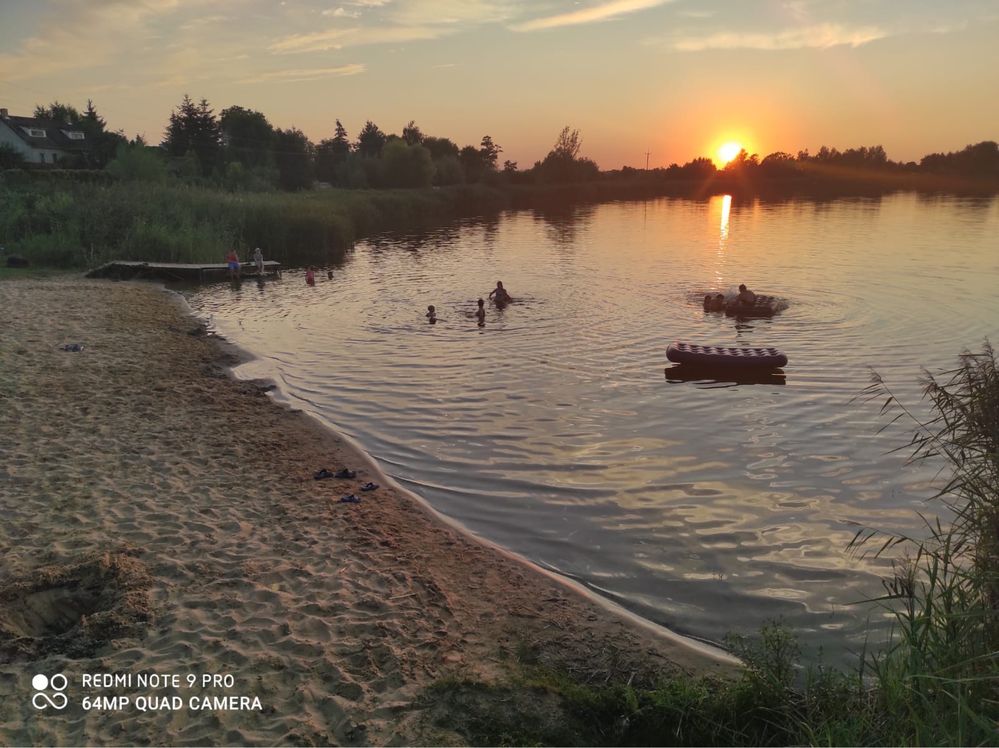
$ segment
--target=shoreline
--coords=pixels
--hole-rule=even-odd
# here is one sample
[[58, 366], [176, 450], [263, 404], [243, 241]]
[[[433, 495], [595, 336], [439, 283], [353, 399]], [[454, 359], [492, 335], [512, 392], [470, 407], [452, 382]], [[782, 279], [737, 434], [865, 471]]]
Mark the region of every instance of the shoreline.
[[[305, 413], [334, 436], [350, 445], [374, 477], [419, 505], [433, 521], [458, 532], [469, 540], [528, 568], [534, 573], [548, 578], [607, 611], [674, 643], [680, 645], [721, 664], [739, 667], [741, 662], [727, 651], [709, 641], [686, 636], [640, 615], [615, 602], [596, 593], [575, 580], [545, 567], [518, 553], [474, 532], [459, 521], [440, 512], [423, 496], [403, 486], [381, 467], [376, 457], [370, 454], [358, 440], [339, 430], [336, 425], [316, 413], [295, 407], [279, 384], [269, 379], [241, 378], [233, 371], [247, 361], [241, 361], [229, 368], [238, 381], [264, 384], [275, 388], [266, 392], [279, 406]], [[218, 334], [216, 338], [239, 350], [251, 360], [257, 357]]]
[[[393, 484], [364, 450], [311, 415], [275, 401], [259, 381], [240, 380], [231, 370], [247, 353], [231, 342], [196, 333], [193, 316], [179, 295], [146, 285], [55, 278], [0, 284], [0, 297], [13, 314], [0, 332], [0, 368], [13, 376], [0, 381], [0, 398], [11, 404], [0, 415], [0, 445], [12, 456], [0, 477], [0, 500], [12, 517], [0, 530], [5, 549], [0, 588], [17, 605], [32, 597], [31, 615], [0, 614], [0, 740], [6, 743], [339, 743], [442, 742], [421, 725], [417, 696], [442, 676], [502, 680], [515, 653], [526, 648], [541, 663], [591, 678], [654, 680], [661, 672], [727, 673], [732, 666], [634, 614], [623, 616], [569, 581], [454, 526], [416, 495]], [[227, 671], [235, 676], [235, 691], [208, 695], [259, 696], [264, 712], [127, 713], [73, 710], [43, 721], [28, 703], [30, 672], [56, 672], [59, 667], [76, 686], [83, 671]], [[72, 574], [84, 574], [98, 598], [74, 601], [77, 620], [64, 621]], [[335, 502], [367, 479], [383, 484], [355, 505]], [[355, 481], [312, 480], [315, 469], [357, 468]], [[121, 599], [132, 605], [133, 619], [116, 630]], [[84, 342], [79, 353], [58, 351], [60, 343]], [[63, 587], [38, 587], [38, 578]]]
[[518, 553], [473, 531], [459, 521], [439, 511], [422, 495], [405, 487], [383, 469], [375, 456], [370, 453], [359, 440], [344, 432], [318, 412], [295, 406], [289, 394], [283, 390], [278, 382], [266, 377], [242, 377], [236, 369], [259, 358], [256, 354], [211, 329], [208, 320], [199, 317], [191, 308], [184, 293], [162, 287], [166, 293], [176, 295], [181, 301], [183, 310], [190, 318], [205, 327], [227, 361], [228, 372], [235, 381], [264, 387], [268, 396], [279, 406], [293, 412], [299, 411], [305, 414], [333, 437], [348, 444], [381, 486], [389, 486], [421, 507], [432, 521], [458, 532], [471, 542], [480, 544], [490, 550], [525, 566], [533, 572], [560, 584], [578, 595], [608, 611], [671, 642], [688, 648], [694, 652], [722, 665], [740, 667], [742, 662], [726, 650], [710, 641], [684, 635], [634, 612], [624, 606], [594, 592], [576, 580], [545, 567]]

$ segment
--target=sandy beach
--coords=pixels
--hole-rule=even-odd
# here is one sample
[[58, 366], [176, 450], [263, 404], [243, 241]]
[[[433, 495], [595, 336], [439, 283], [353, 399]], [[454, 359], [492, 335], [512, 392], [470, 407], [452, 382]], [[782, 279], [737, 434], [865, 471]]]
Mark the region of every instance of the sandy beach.
[[[359, 485], [380, 476], [355, 448], [305, 415], [273, 402], [262, 383], [236, 381], [227, 370], [238, 358], [190, 317], [175, 296], [153, 285], [63, 279], [0, 281], [0, 512], [0, 744], [386, 744], [456, 742], [427, 725], [414, 699], [442, 675], [502, 679], [511, 654], [526, 647], [542, 662], [590, 678], [649, 678], [670, 668], [705, 673], [723, 666], [697, 651], [628, 620], [530, 567], [445, 525], [411, 497], [388, 486], [362, 495]], [[231, 674], [229, 686], [84, 688], [84, 673]], [[182, 696], [183, 709], [83, 709], [81, 698], [119, 695]], [[33, 675], [65, 673], [69, 705], [63, 710], [33, 706]], [[202, 695], [259, 698], [260, 709], [188, 709], [188, 698]], [[318, 468], [357, 468], [355, 480], [313, 480]], [[363, 496], [357, 505], [336, 502], [347, 492]], [[60, 350], [73, 342], [84, 345], [81, 351]]]

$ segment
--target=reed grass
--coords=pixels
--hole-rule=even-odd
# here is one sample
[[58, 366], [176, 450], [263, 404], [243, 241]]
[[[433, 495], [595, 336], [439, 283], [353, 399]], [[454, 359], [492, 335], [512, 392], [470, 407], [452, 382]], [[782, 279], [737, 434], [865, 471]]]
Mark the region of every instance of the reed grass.
[[500, 191], [481, 185], [425, 190], [327, 190], [304, 193], [240, 193], [178, 183], [161, 183], [17, 179], [10, 182], [0, 179], [0, 245], [36, 264], [72, 268], [93, 267], [113, 259], [170, 262], [220, 262], [230, 247], [248, 256], [259, 245], [267, 257], [291, 266], [336, 263], [358, 238], [384, 231], [417, 231], [461, 216], [495, 212], [507, 206], [508, 198]]

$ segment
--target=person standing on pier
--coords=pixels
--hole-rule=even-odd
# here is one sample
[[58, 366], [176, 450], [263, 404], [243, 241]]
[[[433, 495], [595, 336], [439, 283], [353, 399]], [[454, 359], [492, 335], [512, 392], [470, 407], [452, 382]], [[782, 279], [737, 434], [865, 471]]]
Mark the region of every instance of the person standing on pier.
[[261, 248], [257, 247], [254, 252], [253, 259], [256, 266], [258, 276], [263, 278], [264, 272], [264, 261], [262, 252]]
[[231, 249], [226, 256], [226, 259], [228, 266], [229, 275], [231, 279], [240, 279], [241, 268], [238, 255], [235, 249]]

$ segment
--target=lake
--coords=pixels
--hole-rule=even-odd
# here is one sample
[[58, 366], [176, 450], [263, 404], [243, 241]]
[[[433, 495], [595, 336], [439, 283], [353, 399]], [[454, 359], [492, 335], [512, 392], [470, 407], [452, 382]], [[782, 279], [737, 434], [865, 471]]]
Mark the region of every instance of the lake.
[[[328, 281], [324, 271], [310, 288], [302, 271], [287, 271], [278, 282], [209, 285], [193, 293], [190, 304], [221, 334], [258, 356], [239, 375], [272, 378], [292, 403], [357, 439], [393, 478], [472, 531], [680, 633], [717, 642], [729, 632], [749, 634], [778, 616], [798, 632], [805, 648], [821, 647], [836, 662], [862, 645], [868, 620], [883, 634], [884, 612], [856, 602], [877, 594], [887, 562], [859, 558], [846, 548], [859, 526], [918, 533], [938, 465], [905, 466], [905, 454], [888, 454], [906, 443], [912, 428], [900, 426], [878, 433], [890, 418], [861, 394], [877, 370], [899, 398], [922, 416], [920, 374], [951, 369], [962, 351], [999, 338], [999, 200], [900, 194], [882, 198], [739, 202], [727, 196], [602, 204], [554, 213], [525, 211], [460, 223], [416, 236], [382, 236], [358, 244]], [[789, 357], [785, 380], [752, 384], [667, 378], [665, 348], [673, 340], [725, 345], [780, 347]], [[730, 292], [739, 284], [786, 299], [788, 308], [771, 319], [743, 322], [701, 309], [705, 292]], [[475, 302], [502, 280], [516, 301], [502, 311], [487, 303], [486, 327], [475, 326]], [[440, 322], [431, 326], [424, 317], [428, 303], [436, 305]]]

